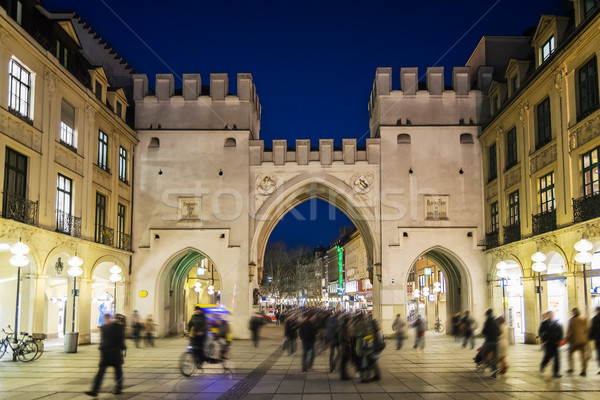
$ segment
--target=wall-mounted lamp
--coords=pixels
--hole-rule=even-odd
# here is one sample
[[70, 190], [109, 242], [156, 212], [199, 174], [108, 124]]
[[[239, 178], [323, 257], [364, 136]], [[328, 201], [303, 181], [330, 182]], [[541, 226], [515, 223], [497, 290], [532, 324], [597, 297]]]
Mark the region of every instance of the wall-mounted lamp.
[[60, 275], [63, 269], [64, 269], [64, 265], [61, 259], [61, 257], [59, 257], [55, 264], [55, 269], [58, 275]]
[[462, 168], [462, 166], [459, 171], [459, 175], [460, 173], [462, 175], [464, 172]]

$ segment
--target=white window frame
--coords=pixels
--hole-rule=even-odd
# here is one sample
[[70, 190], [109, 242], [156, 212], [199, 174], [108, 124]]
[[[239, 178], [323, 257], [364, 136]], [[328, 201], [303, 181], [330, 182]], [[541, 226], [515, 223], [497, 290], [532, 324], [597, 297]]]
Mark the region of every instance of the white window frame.
[[[35, 73], [29, 68], [21, 61], [17, 58], [13, 56], [9, 61], [8, 72], [8, 104], [9, 108], [15, 111], [21, 115], [33, 121], [34, 117], [35, 81]], [[13, 78], [12, 71], [13, 63], [29, 74], [29, 89], [27, 103], [28, 107], [27, 114], [22, 113], [20, 109], [13, 107], [12, 98], [12, 88]], [[18, 82], [21, 83], [22, 82], [19, 78]]]
[[555, 38], [553, 34], [548, 40], [544, 42], [540, 49], [541, 53], [541, 62], [543, 62], [547, 60], [555, 50], [556, 48]]

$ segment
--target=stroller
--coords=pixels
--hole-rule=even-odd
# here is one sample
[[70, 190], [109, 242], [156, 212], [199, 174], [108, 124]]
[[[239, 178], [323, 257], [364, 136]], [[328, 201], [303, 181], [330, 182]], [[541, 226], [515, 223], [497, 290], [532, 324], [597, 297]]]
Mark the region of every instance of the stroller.
[[493, 351], [489, 351], [487, 355], [485, 355], [483, 346], [477, 348], [477, 353], [475, 357], [474, 356], [474, 361], [476, 364], [476, 372], [484, 372], [485, 368], [489, 366], [491, 367], [490, 363], [493, 359], [495, 355]]

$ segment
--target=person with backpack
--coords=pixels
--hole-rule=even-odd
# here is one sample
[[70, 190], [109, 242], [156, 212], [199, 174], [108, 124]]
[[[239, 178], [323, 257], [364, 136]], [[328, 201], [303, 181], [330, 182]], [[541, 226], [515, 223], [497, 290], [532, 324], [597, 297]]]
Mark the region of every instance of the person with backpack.
[[553, 370], [553, 378], [560, 378], [560, 360], [558, 352], [559, 343], [560, 343], [563, 337], [563, 330], [561, 325], [553, 319], [553, 311], [548, 311], [543, 314], [543, 320], [540, 325], [538, 335], [541, 339], [544, 350], [544, 355], [540, 367], [540, 372], [543, 373], [545, 367], [551, 359], [554, 359]]
[[402, 349], [405, 332], [406, 323], [403, 321], [400, 314], [397, 314], [397, 316], [392, 325], [392, 329], [395, 331], [397, 341], [396, 350]]
[[367, 324], [370, 325], [370, 331], [373, 336], [372, 345], [372, 349], [366, 356], [366, 366], [361, 381], [363, 383], [378, 381], [381, 379], [380, 371], [377, 362], [381, 356], [381, 352], [385, 349], [385, 343], [383, 334], [376, 320], [370, 316], [367, 319]]

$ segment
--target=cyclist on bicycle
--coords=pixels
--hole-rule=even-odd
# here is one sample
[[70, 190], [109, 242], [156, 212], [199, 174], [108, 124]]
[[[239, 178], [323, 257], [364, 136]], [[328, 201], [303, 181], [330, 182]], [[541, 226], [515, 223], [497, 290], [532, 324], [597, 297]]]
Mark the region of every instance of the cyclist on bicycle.
[[199, 361], [204, 361], [204, 345], [206, 338], [206, 318], [201, 307], [195, 306], [194, 313], [191, 318], [187, 325], [187, 329], [190, 334], [190, 343], [194, 350], [198, 362]]

